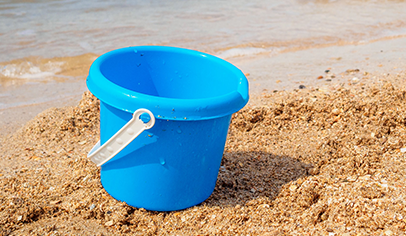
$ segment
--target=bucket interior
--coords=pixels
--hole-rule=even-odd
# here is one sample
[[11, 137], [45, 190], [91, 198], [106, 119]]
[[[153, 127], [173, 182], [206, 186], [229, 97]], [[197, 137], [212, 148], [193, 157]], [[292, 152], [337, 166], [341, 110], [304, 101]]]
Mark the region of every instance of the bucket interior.
[[158, 50], [141, 50], [121, 51], [114, 54], [110, 54], [100, 65], [100, 70], [104, 77], [121, 87], [140, 93], [149, 95], [169, 98], [188, 99], [195, 99], [215, 97], [227, 94], [236, 90], [238, 86], [240, 78], [234, 73], [232, 68], [226, 62], [214, 57], [207, 57], [206, 55], [193, 52], [176, 51], [159, 51]]

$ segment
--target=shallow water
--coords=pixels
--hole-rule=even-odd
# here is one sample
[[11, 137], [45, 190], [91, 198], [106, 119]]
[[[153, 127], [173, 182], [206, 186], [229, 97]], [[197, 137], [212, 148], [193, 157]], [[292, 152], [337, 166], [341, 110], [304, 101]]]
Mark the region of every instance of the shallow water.
[[[160, 0], [150, 1], [141, 0], [129, 1], [98, 0], [94, 1], [75, 1], [71, 0], [49, 1], [44, 0], [28, 1], [7, 0], [0, 2], [0, 62], [31, 56], [56, 57], [80, 55], [90, 52], [100, 54], [113, 49], [134, 45], [152, 44], [177, 46], [201, 50], [227, 57], [238, 55], [254, 54], [258, 52], [280, 50], [280, 48], [345, 41], [360, 41], [406, 33], [404, 12], [406, 5], [405, 1], [345, 1], [301, 0], [273, 1], [256, 0], [248, 2], [240, 0], [231, 1], [191, 1], [177, 0], [168, 2]], [[249, 49], [224, 52], [226, 50], [245, 47]]]
[[[37, 88], [52, 87], [52, 83], [66, 83], [67, 94], [80, 93], [86, 89], [83, 82], [79, 87], [70, 81], [77, 79], [83, 79], [87, 73], [86, 69], [78, 70], [69, 61], [76, 61], [86, 65], [90, 64], [89, 60], [83, 60], [84, 55], [99, 55], [113, 49], [135, 45], [170, 45], [198, 50], [219, 56], [235, 64], [248, 74], [253, 89], [278, 87], [273, 81], [280, 80], [306, 81], [314, 75], [314, 69], [340, 64], [351, 65], [358, 62], [345, 60], [329, 62], [330, 58], [344, 58], [353, 51], [350, 47], [356, 45], [367, 45], [377, 41], [388, 41], [379, 45], [380, 49], [365, 49], [362, 54], [353, 53], [354, 57], [387, 59], [376, 52], [383, 51], [401, 52], [402, 45], [389, 46], [391, 39], [397, 39], [406, 36], [406, 2], [398, 0], [386, 1], [345, 0], [341, 1], [315, 0], [298, 0], [276, 1], [255, 0], [247, 2], [242, 0], [230, 1], [192, 1], [176, 0], [172, 1], [152, 0], [119, 1], [107, 0], [84, 1], [70, 0], [51, 1], [47, 0], [2, 0], [0, 6], [0, 110], [23, 104], [45, 102], [53, 98], [45, 92], [35, 99], [22, 97], [20, 102], [15, 102], [10, 96], [10, 87], [17, 95], [19, 90], [14, 88], [27, 83], [44, 83]], [[59, 92], [60, 96], [64, 97], [64, 92]], [[326, 63], [317, 62], [318, 58]]]

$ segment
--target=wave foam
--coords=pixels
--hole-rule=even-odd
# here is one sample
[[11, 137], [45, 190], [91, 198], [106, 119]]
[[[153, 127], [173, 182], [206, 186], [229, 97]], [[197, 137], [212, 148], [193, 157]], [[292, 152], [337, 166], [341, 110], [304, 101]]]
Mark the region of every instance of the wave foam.
[[225, 59], [242, 56], [250, 56], [259, 54], [263, 53], [272, 52], [275, 50], [271, 50], [262, 48], [249, 47], [245, 47], [247, 48], [234, 48], [224, 51], [217, 55], [219, 57], [223, 59]]
[[14, 63], [9, 64], [2, 66], [0, 64], [0, 76], [16, 79], [36, 79], [34, 80], [43, 79], [47, 79], [54, 76], [61, 71], [61, 66], [65, 63], [61, 62], [48, 62], [43, 64], [35, 65], [34, 63], [25, 61], [26, 62]]

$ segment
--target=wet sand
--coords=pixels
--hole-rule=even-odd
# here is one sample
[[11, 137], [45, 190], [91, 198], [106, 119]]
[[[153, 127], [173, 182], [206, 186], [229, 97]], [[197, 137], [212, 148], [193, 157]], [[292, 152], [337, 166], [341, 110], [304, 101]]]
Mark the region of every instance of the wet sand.
[[[349, 69], [359, 69], [368, 73], [373, 73], [377, 75], [398, 73], [406, 67], [406, 61], [404, 60], [406, 39], [403, 35], [395, 37], [386, 37], [375, 40], [363, 41], [341, 41], [337, 43], [332, 43], [316, 44], [309, 42], [305, 42], [298, 46], [290, 49], [287, 44], [285, 49], [273, 54], [266, 53], [253, 56], [237, 57], [227, 59], [232, 63], [236, 65], [246, 73], [249, 73], [250, 85], [250, 89], [251, 93], [256, 94], [261, 93], [265, 88], [269, 91], [278, 90], [290, 90], [297, 89], [301, 85], [308, 87], [326, 87], [333, 83], [345, 83], [347, 78], [345, 72]], [[330, 74], [325, 74], [325, 70], [329, 70]]]
[[[91, 53], [87, 54], [71, 57], [59, 57], [50, 59], [35, 57], [31, 57], [5, 62], [0, 62], [0, 68], [3, 67], [9, 68], [7, 76], [0, 72], [0, 139], [22, 127], [28, 121], [33, 118], [39, 113], [51, 107], [75, 106], [81, 98], [83, 92], [87, 90], [85, 80], [90, 66], [97, 56]], [[39, 71], [39, 73], [30, 73], [33, 71]]]
[[86, 158], [86, 154], [98, 139], [99, 115], [98, 101], [87, 92], [76, 107], [52, 108], [44, 111], [1, 143], [0, 192], [0, 231], [2, 235], [63, 235], [72, 234], [95, 235], [249, 235], [404, 235], [406, 228], [406, 189], [405, 185], [406, 167], [406, 71], [373, 74], [356, 68], [349, 68], [342, 74], [341, 83], [330, 83], [326, 87], [298, 89], [287, 91], [266, 91], [253, 97], [249, 105], [233, 116], [215, 190], [208, 200], [199, 205], [182, 211], [168, 212], [153, 212], [131, 207], [110, 197], [101, 186], [98, 168]]

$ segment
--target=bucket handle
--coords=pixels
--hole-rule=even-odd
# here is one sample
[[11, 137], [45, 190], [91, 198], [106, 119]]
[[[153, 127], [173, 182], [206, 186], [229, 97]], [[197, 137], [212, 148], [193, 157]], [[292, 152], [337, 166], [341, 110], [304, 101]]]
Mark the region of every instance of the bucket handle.
[[[131, 120], [127, 123], [116, 133], [106, 142], [100, 146], [100, 139], [96, 144], [90, 151], [87, 156], [93, 162], [99, 167], [111, 159], [116, 155], [130, 143], [145, 130], [153, 127], [155, 123], [155, 118], [151, 111], [142, 108], [135, 111]], [[150, 116], [150, 120], [146, 123], [142, 120], [141, 120], [140, 116], [145, 113], [146, 113]]]

